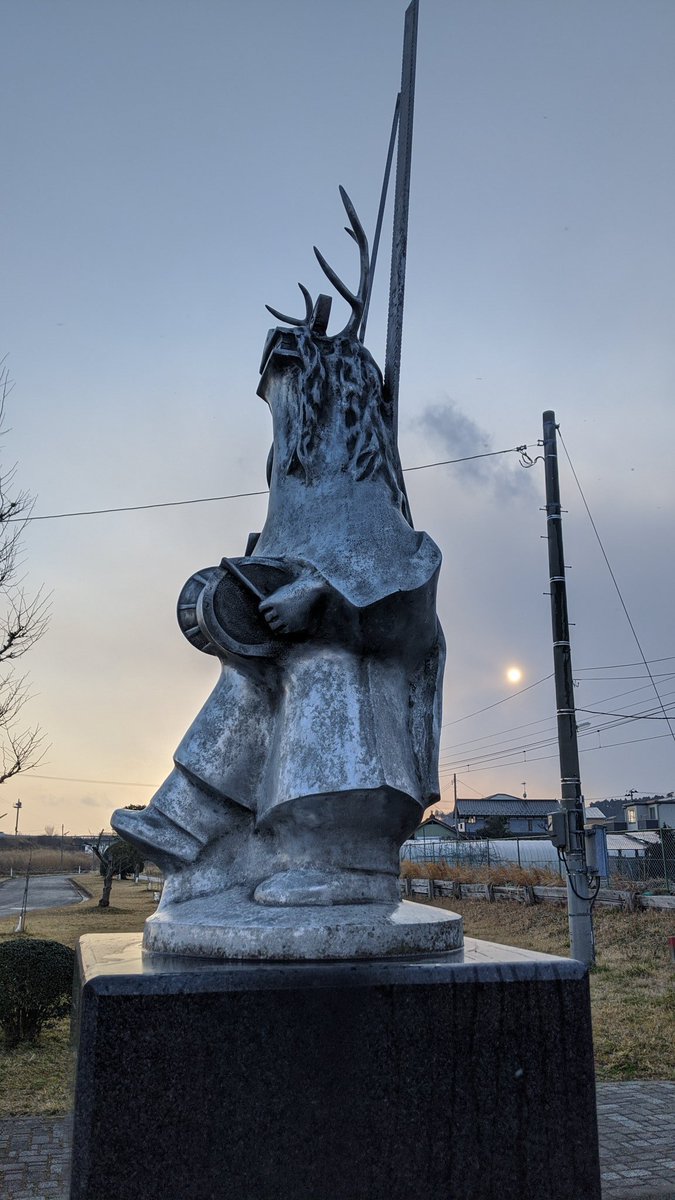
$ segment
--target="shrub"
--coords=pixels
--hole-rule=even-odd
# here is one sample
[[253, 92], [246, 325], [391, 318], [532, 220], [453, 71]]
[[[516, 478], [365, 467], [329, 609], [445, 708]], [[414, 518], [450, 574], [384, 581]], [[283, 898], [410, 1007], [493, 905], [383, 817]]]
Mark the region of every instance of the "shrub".
[[70, 1009], [75, 958], [73, 950], [55, 941], [22, 937], [0, 944], [0, 1025], [4, 1032], [6, 1046], [12, 1047], [23, 1041], [36, 1041], [44, 1024], [50, 1020], [67, 1015]]

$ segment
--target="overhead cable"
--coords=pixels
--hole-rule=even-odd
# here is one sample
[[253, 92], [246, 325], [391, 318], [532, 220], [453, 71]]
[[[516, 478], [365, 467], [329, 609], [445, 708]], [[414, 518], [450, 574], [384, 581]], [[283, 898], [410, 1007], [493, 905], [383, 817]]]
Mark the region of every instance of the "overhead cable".
[[639, 638], [621, 591], [587, 501], [560, 430], [558, 430], [566, 457], [596, 538], [608, 570], [641, 657], [642, 662], [652, 683], [653, 689], [661, 708], [671, 736], [675, 742], [675, 730], [665, 710], [656, 683], [645, 655]]
[[[255, 491], [153, 503], [112, 507], [97, 509], [33, 515], [19, 518], [9, 518], [6, 523], [17, 523], [26, 524], [30, 522], [137, 511], [209, 503], [268, 495], [268, 488]], [[528, 449], [527, 444], [496, 451], [486, 452], [454, 459], [421, 464], [402, 469], [405, 473], [476, 460], [482, 458], [517, 452], [521, 454]]]

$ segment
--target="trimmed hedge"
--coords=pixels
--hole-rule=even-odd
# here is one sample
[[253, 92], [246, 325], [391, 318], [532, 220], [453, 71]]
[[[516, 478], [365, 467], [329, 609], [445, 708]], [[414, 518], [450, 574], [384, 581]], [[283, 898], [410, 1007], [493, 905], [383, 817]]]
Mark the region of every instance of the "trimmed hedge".
[[36, 1041], [44, 1025], [50, 1020], [67, 1015], [70, 1010], [75, 962], [75, 952], [57, 941], [22, 937], [0, 944], [0, 1026], [3, 1030], [6, 1044], [10, 1048], [22, 1041]]

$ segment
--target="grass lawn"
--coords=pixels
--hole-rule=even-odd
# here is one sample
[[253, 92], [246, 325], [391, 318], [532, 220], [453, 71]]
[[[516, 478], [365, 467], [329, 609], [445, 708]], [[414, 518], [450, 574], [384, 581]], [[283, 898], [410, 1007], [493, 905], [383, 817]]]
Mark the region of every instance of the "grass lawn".
[[[654, 911], [631, 913], [614, 910], [598, 910], [595, 923], [599, 963], [590, 976], [597, 1073], [600, 1080], [675, 1079], [675, 975], [667, 939], [675, 930], [673, 913]], [[72, 1056], [69, 1047], [69, 1023], [66, 1018], [43, 1032], [40, 1042], [7, 1052], [0, 1048], [0, 1116], [66, 1113], [71, 1105]], [[73, 947], [83, 933], [141, 931], [145, 919], [156, 907], [147, 886], [125, 881], [114, 881], [109, 910], [98, 908], [102, 880], [94, 875], [77, 879], [95, 895], [84, 904], [27, 914], [27, 933], [31, 936], [53, 938]], [[563, 909], [544, 903], [531, 908], [508, 902], [490, 904], [483, 901], [437, 901], [463, 914], [467, 935], [555, 954], [568, 954], [567, 914]], [[16, 918], [0, 920], [0, 940], [11, 937]]]
[[[591, 973], [591, 1000], [597, 1079], [602, 1080], [675, 1080], [675, 969], [671, 960], [668, 936], [675, 934], [675, 912], [652, 910], [632, 913], [602, 907], [594, 912], [597, 964]], [[527, 908], [515, 902], [459, 901], [434, 901], [463, 915], [466, 935], [563, 956], [570, 954], [566, 909], [546, 903]]]
[[[12, 1115], [47, 1115], [65, 1113], [72, 1107], [72, 1081], [73, 1063], [69, 1040], [70, 1020], [66, 1018], [45, 1029], [36, 1044], [24, 1044], [9, 1052], [0, 1044], [0, 1118]], [[142, 931], [144, 920], [155, 910], [156, 904], [145, 882], [134, 885], [132, 881], [114, 880], [108, 910], [97, 907], [103, 880], [96, 874], [77, 876], [77, 883], [94, 893], [91, 900], [67, 907], [28, 912], [26, 920], [26, 933], [31, 936], [56, 940], [74, 948], [82, 933]], [[16, 915], [0, 919], [0, 942], [13, 937]]]

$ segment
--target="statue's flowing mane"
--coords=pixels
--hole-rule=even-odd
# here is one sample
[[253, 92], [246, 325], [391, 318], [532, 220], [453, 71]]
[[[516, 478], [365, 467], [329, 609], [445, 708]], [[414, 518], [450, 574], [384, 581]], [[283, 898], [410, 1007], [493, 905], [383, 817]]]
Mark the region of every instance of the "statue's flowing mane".
[[401, 495], [397, 480], [397, 450], [388, 407], [384, 397], [381, 373], [369, 352], [354, 336], [339, 335], [334, 338], [315, 338], [309, 329], [301, 328], [292, 333], [298, 350], [293, 363], [299, 408], [296, 439], [286, 468], [289, 474], [300, 472], [308, 479], [315, 469], [315, 453], [320, 441], [324, 414], [337, 411], [337, 420], [344, 422], [344, 458], [340, 467], [358, 481], [380, 478], [385, 480], [398, 504]]

